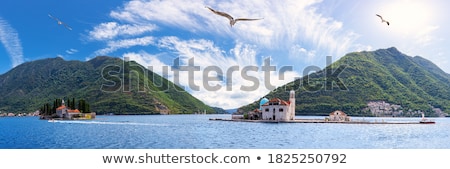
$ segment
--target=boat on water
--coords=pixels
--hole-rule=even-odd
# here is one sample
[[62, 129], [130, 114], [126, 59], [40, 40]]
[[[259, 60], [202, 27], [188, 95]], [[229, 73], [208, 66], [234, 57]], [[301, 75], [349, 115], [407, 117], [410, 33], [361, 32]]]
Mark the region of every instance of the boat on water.
[[426, 120], [428, 121], [421, 121], [418, 123], [425, 124], [436, 124], [434, 123], [436, 122], [432, 121]]
[[422, 118], [420, 122], [418, 123], [425, 124], [435, 124], [435, 122], [431, 120], [425, 118], [425, 116], [423, 112], [422, 114]]

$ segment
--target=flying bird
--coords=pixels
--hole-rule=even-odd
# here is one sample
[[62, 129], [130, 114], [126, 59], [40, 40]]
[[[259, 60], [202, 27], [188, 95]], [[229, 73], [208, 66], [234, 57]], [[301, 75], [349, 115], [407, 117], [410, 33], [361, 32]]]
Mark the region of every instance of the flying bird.
[[48, 16], [52, 19], [56, 20], [58, 25], [62, 25], [69, 30], [72, 30], [72, 28], [65, 23], [58, 19], [58, 18], [51, 16], [53, 15], [48, 14]]
[[232, 27], [236, 22], [241, 21], [251, 21], [260, 20], [264, 18], [253, 19], [243, 18], [239, 18], [235, 19], [230, 15], [224, 12], [218, 11], [215, 10], [211, 8], [206, 6], [206, 8], [207, 8], [214, 13], [221, 16], [228, 18], [230, 21], [230, 26]]
[[388, 26], [390, 25], [389, 21], [384, 20], [382, 16], [378, 14], [375, 15], [377, 16], [381, 19], [382, 23], [385, 22], [386, 22]]

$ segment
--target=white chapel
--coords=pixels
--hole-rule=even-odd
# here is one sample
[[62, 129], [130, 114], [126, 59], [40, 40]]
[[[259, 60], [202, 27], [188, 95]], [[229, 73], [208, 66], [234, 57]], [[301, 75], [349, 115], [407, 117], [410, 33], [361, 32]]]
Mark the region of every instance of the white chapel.
[[296, 91], [292, 90], [290, 92], [289, 101], [282, 100], [278, 98], [273, 98], [269, 100], [265, 103], [261, 105], [262, 116], [262, 120], [270, 120], [283, 121], [294, 120], [295, 116], [295, 92]]

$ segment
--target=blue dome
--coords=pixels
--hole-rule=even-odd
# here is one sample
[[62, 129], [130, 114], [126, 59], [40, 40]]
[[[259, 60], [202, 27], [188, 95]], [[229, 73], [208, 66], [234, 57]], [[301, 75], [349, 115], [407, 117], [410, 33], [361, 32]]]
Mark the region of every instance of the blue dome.
[[260, 102], [260, 105], [262, 105], [270, 101], [266, 98], [262, 98]]

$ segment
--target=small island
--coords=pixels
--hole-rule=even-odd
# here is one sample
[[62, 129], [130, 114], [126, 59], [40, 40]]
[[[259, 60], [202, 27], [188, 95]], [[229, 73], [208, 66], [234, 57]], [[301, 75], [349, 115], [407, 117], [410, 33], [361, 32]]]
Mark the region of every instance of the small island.
[[90, 106], [86, 101], [82, 99], [78, 101], [77, 108], [76, 108], [75, 104], [76, 102], [74, 97], [72, 100], [68, 99], [67, 102], [67, 106], [66, 104], [64, 100], [65, 99], [56, 99], [54, 102], [53, 106], [51, 106], [47, 103], [42, 106], [39, 111], [40, 113], [40, 119], [47, 120], [86, 120], [95, 119], [96, 115], [95, 111], [91, 113]]

